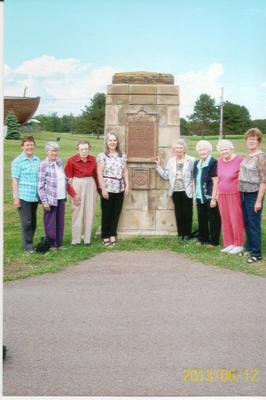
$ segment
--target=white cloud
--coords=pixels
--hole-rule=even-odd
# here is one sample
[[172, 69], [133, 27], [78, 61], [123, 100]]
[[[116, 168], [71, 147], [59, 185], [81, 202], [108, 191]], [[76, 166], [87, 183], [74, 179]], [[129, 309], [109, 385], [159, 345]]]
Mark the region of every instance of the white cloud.
[[57, 74], [63, 75], [65, 74], [78, 73], [82, 66], [78, 60], [73, 58], [63, 59], [57, 59], [52, 56], [43, 55], [43, 56], [30, 60], [24, 62], [16, 69], [14, 73], [23, 75], [41, 77], [46, 77], [53, 76]]
[[[116, 72], [112, 66], [103, 66], [98, 68], [94, 68], [89, 64], [82, 63], [78, 60], [73, 58], [63, 59], [58, 59], [54, 57], [45, 55], [31, 60], [24, 61], [21, 65], [14, 69], [7, 65], [4, 66], [4, 91], [5, 95], [22, 96], [24, 92], [25, 87], [27, 87], [27, 96], [41, 96], [41, 101], [36, 114], [57, 112], [59, 115], [72, 113], [77, 116], [85, 106], [89, 104], [89, 100], [93, 97], [96, 92], [106, 92], [106, 86], [112, 82], [112, 76]], [[220, 78], [224, 76], [223, 64], [214, 63], [204, 70], [190, 70], [181, 74], [175, 74], [175, 84], [180, 86], [180, 100], [181, 116], [185, 117], [193, 112], [194, 105], [196, 100], [202, 93], [206, 93], [216, 99], [216, 103], [220, 102], [221, 89]], [[265, 94], [266, 82], [260, 83], [260, 93], [256, 88], [256, 96], [251, 92], [240, 93], [239, 88], [235, 85], [231, 87], [225, 85], [225, 101], [227, 96], [229, 100], [238, 104], [243, 104], [243, 99], [253, 118], [265, 118]]]
[[89, 64], [83, 64], [78, 60], [73, 58], [65, 59], [57, 59], [53, 57], [45, 55], [34, 59], [23, 62], [20, 66], [13, 70], [9, 66], [5, 65], [5, 95], [23, 95], [24, 89], [27, 86], [27, 96], [41, 96], [41, 102], [36, 114], [44, 113], [46, 114], [56, 112], [60, 115], [65, 114], [72, 113], [77, 115], [89, 102], [96, 92], [105, 92], [107, 84], [111, 84], [112, 76], [115, 71], [111, 66], [104, 66], [94, 70]]
[[222, 64], [214, 63], [206, 70], [201, 70], [197, 71], [191, 70], [186, 72], [182, 74], [175, 75], [175, 83], [180, 86], [180, 100], [181, 116], [185, 117], [193, 112], [194, 105], [196, 100], [200, 95], [200, 94], [205, 93], [216, 99], [217, 102], [220, 98], [221, 92], [221, 86], [219, 83], [219, 79], [223, 74], [224, 70]]

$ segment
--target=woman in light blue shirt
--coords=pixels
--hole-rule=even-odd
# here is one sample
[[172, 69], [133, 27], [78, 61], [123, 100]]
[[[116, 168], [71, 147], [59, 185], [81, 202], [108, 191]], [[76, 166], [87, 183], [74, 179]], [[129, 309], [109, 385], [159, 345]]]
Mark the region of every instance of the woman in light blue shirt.
[[23, 152], [18, 157], [12, 161], [11, 166], [12, 185], [14, 205], [18, 211], [20, 216], [22, 231], [22, 237], [24, 250], [28, 253], [34, 253], [33, 243], [33, 239], [37, 224], [37, 220], [36, 216], [39, 198], [38, 195], [38, 174], [40, 159], [33, 154], [36, 146], [34, 138], [31, 136], [23, 137], [21, 145]]

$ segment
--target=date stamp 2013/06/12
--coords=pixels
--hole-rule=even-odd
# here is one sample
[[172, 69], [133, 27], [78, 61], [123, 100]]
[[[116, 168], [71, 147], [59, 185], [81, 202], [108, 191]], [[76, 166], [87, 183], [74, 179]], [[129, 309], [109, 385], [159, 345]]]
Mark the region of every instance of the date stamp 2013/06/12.
[[259, 372], [258, 368], [250, 369], [216, 369], [218, 370], [210, 369], [205, 369], [193, 368], [191, 369], [185, 369], [177, 374], [177, 379], [182, 382], [189, 383], [205, 382], [212, 383], [218, 382], [229, 383], [237, 382], [252, 383], [257, 382], [259, 378]]

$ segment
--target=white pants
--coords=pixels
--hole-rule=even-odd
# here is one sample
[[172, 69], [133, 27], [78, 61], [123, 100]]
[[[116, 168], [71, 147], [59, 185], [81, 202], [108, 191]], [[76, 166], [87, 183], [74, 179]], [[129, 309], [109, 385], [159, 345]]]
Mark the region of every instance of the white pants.
[[89, 244], [91, 241], [91, 235], [93, 220], [95, 214], [96, 206], [96, 185], [93, 177], [88, 177], [80, 178], [74, 177], [72, 183], [73, 187], [80, 199], [80, 206], [75, 206], [72, 199], [72, 244], [76, 244], [81, 242], [81, 237], [84, 236], [84, 244]]

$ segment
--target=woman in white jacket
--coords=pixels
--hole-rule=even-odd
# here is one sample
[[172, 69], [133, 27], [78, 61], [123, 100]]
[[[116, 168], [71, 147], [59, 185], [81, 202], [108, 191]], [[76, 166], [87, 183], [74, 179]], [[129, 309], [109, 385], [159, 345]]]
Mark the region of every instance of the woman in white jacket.
[[187, 147], [186, 143], [183, 139], [179, 139], [173, 147], [174, 147], [176, 155], [169, 158], [165, 168], [162, 168], [160, 164], [160, 159], [158, 156], [156, 161], [157, 165], [157, 171], [162, 178], [169, 181], [169, 187], [170, 185], [169, 194], [173, 200], [178, 234], [178, 238], [182, 240], [188, 240], [191, 234], [193, 209], [193, 170], [195, 158], [186, 154]]

